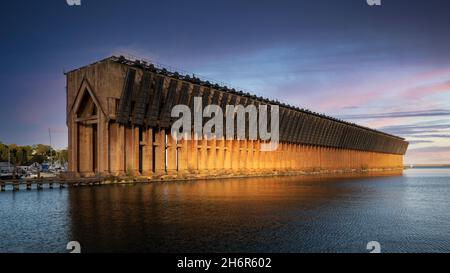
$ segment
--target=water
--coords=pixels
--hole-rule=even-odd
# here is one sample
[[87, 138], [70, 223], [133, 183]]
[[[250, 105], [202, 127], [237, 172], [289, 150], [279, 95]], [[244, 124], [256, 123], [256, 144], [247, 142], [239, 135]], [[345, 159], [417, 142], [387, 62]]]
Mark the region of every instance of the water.
[[450, 252], [450, 169], [412, 169], [399, 176], [368, 176], [364, 177], [344, 176], [339, 178], [319, 177], [293, 177], [241, 179], [176, 183], [172, 182], [141, 185], [119, 185], [55, 190], [8, 192], [0, 193], [0, 252], [67, 252], [66, 245], [69, 241], [80, 241], [83, 252], [292, 252], [367, 252], [366, 246], [369, 241], [379, 241], [383, 252]]

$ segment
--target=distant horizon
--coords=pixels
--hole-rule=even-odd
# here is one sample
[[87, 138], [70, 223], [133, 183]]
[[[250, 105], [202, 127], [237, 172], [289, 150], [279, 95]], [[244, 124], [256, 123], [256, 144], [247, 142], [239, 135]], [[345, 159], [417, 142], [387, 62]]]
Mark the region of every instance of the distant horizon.
[[450, 167], [450, 163], [438, 164], [418, 164], [410, 163], [412, 164], [407, 164], [404, 166], [412, 165], [420, 167], [428, 167], [428, 166], [432, 167], [436, 166], [434, 167]]

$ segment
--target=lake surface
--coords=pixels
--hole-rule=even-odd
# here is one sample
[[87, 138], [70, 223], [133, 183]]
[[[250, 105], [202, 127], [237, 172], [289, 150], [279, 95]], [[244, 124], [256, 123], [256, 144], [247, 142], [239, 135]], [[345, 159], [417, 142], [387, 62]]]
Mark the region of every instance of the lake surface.
[[69, 241], [79, 241], [83, 252], [305, 252], [368, 252], [365, 247], [369, 241], [379, 241], [383, 252], [450, 252], [450, 169], [412, 169], [395, 176], [373, 176], [357, 177], [350, 175], [337, 178], [323, 177], [288, 177], [239, 179], [185, 182], [170, 182], [139, 185], [118, 185], [37, 191], [0, 192], [0, 252], [68, 252], [65, 247]]

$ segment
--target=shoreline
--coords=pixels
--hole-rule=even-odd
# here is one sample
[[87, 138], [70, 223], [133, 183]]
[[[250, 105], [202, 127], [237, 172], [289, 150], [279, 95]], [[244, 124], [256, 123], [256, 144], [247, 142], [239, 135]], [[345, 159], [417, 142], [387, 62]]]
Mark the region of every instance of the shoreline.
[[292, 177], [296, 176], [307, 177], [317, 177], [324, 176], [332, 178], [335, 177], [337, 178], [343, 175], [351, 175], [358, 178], [358, 173], [362, 177], [371, 174], [382, 174], [401, 175], [405, 169], [403, 168], [383, 168], [385, 169], [351, 170], [337, 170], [329, 171], [331, 170], [311, 171], [310, 172], [304, 171], [297, 171], [274, 173], [237, 174], [217, 174], [213, 175], [209, 174], [196, 174], [174, 175], [169, 174], [149, 177], [116, 176], [103, 178], [101, 185], [128, 184], [153, 183], [164, 182], [190, 182], [195, 181], [216, 180], [235, 179], [239, 179], [281, 177]]
[[66, 174], [53, 177], [45, 177], [29, 179], [0, 180], [0, 191], [5, 192], [7, 186], [15, 192], [21, 190], [21, 186], [25, 186], [28, 191], [34, 188], [39, 191], [44, 189], [44, 185], [53, 190], [54, 186], [61, 188], [72, 187], [82, 187], [106, 185], [146, 184], [154, 183], [177, 182], [189, 182], [213, 180], [240, 179], [290, 177], [316, 177], [339, 178], [350, 176], [354, 178], [370, 176], [370, 175], [389, 176], [399, 176], [403, 174], [404, 168], [384, 168], [382, 169], [362, 169], [340, 170], [300, 171], [294, 171], [267, 173], [224, 174], [195, 174], [173, 175], [168, 174], [156, 176], [109, 176], [71, 177]]

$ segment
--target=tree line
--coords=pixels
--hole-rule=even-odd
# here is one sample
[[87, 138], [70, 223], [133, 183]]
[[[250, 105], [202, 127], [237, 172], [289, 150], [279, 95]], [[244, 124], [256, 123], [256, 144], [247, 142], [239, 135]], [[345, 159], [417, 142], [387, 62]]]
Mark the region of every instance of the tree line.
[[68, 160], [68, 154], [67, 149], [57, 150], [53, 149], [48, 145], [41, 144], [24, 146], [19, 146], [15, 144], [6, 145], [0, 142], [0, 162], [8, 162], [9, 158], [11, 159], [11, 163], [16, 165], [27, 166], [37, 162], [40, 164], [51, 161], [60, 163], [65, 164]]

